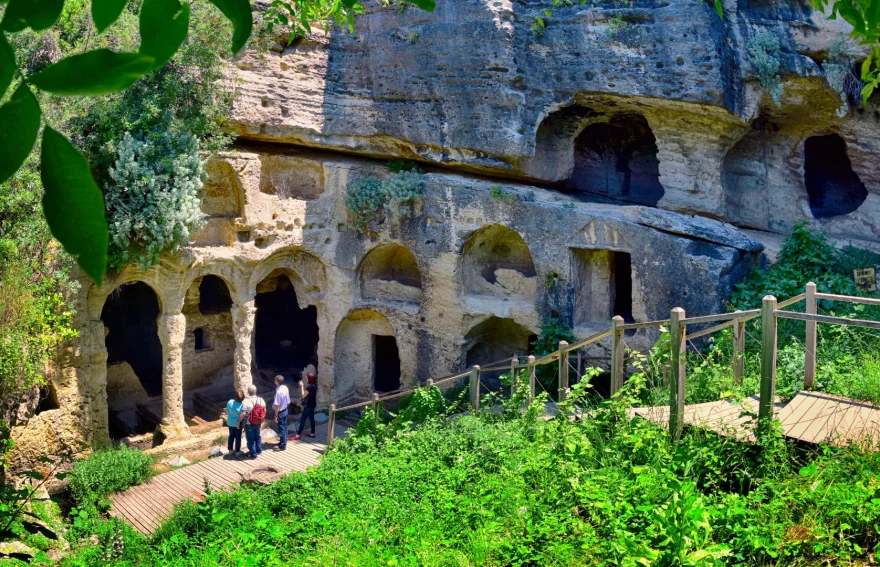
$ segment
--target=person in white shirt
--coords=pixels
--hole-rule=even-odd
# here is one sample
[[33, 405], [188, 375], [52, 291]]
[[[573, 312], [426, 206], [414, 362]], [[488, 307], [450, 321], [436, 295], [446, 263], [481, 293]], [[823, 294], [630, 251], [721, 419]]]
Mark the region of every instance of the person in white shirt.
[[249, 453], [249, 458], [254, 459], [262, 452], [261, 430], [262, 422], [265, 417], [265, 402], [261, 397], [257, 396], [257, 389], [255, 385], [250, 385], [248, 388], [248, 396], [242, 401], [242, 410], [239, 422], [240, 426], [244, 426], [247, 445]]
[[275, 421], [278, 427], [279, 441], [276, 450], [281, 451], [286, 450], [288, 435], [288, 411], [290, 400], [288, 387], [284, 383], [284, 377], [278, 374], [275, 379], [276, 391], [273, 405], [275, 412]]

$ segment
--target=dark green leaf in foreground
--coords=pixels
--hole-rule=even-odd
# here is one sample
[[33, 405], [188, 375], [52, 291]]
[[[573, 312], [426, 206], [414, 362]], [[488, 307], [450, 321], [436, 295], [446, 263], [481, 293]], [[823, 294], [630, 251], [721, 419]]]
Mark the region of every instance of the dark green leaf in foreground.
[[16, 69], [15, 53], [2, 32], [0, 32], [0, 98], [4, 95], [12, 80]]
[[39, 129], [41, 112], [38, 102], [27, 85], [21, 84], [7, 102], [0, 109], [0, 183], [4, 182], [16, 172], [33, 149]]
[[145, 0], [141, 7], [139, 23], [141, 40], [140, 53], [154, 58], [153, 69], [158, 68], [164, 65], [174, 54], [183, 43], [187, 36], [189, 24], [190, 8], [188, 4], [182, 4], [177, 0]]
[[426, 11], [434, 11], [436, 7], [436, 0], [412, 0], [412, 3], [416, 5], [419, 8]]
[[250, 36], [253, 24], [253, 20], [249, 0], [208, 0], [216, 6], [233, 25], [234, 29], [232, 45], [232, 52], [236, 53], [243, 48]]
[[101, 33], [117, 20], [125, 7], [127, 0], [92, 0], [91, 12], [93, 21], [98, 32]]
[[87, 95], [100, 95], [125, 90], [153, 68], [153, 57], [135, 53], [120, 53], [105, 49], [98, 49], [65, 58], [39, 72], [31, 78], [32, 84], [44, 91], [56, 94], [72, 96]]
[[88, 164], [85, 159], [64, 136], [47, 126], [43, 134], [41, 162], [41, 177], [44, 189], [43, 211], [52, 233], [61, 243], [67, 252], [76, 257], [79, 265], [96, 283], [101, 284], [106, 267], [109, 238], [107, 224], [104, 213], [103, 195], [93, 180]]
[[57, 21], [61, 14], [64, 4], [64, 0], [11, 0], [7, 7], [0, 27], [7, 31], [15, 33], [30, 27], [36, 31], [48, 29]]

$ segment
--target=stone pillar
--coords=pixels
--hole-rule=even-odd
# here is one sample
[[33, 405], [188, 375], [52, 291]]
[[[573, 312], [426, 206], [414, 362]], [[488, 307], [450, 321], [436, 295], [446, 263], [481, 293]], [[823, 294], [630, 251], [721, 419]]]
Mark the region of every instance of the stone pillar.
[[166, 439], [184, 437], [189, 436], [189, 430], [185, 422], [183, 406], [183, 381], [182, 348], [185, 337], [186, 327], [186, 318], [182, 313], [175, 314], [162, 314], [157, 318], [159, 338], [163, 348], [163, 382], [162, 386], [163, 406], [163, 413], [158, 430]]
[[255, 324], [256, 308], [254, 299], [236, 303], [231, 310], [235, 344], [234, 359], [234, 388], [246, 390], [253, 382], [252, 367], [252, 350]]
[[87, 384], [80, 384], [79, 387], [87, 393], [84, 397], [88, 400], [88, 407], [91, 411], [89, 415], [83, 415], [90, 423], [92, 448], [98, 448], [110, 445], [108, 406], [107, 401], [107, 366], [108, 354], [105, 344], [107, 330], [102, 320], [94, 320], [89, 322], [87, 329], [90, 354], [85, 372], [88, 377]]

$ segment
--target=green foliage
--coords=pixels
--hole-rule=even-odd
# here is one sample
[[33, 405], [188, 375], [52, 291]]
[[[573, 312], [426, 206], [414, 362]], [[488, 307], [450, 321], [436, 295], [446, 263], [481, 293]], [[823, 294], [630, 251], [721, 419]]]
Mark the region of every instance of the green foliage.
[[[552, 317], [541, 322], [539, 334], [531, 344], [535, 356], [540, 357], [558, 350], [560, 340], [572, 343], [577, 340], [569, 327], [560, 319]], [[536, 378], [547, 392], [558, 392], [558, 373], [555, 365], [541, 365], [536, 368]]]
[[[84, 0], [9, 0], [0, 4], [2, 15], [0, 38], [0, 100], [15, 77], [21, 80], [19, 94], [0, 107], [0, 183], [8, 180], [22, 165], [34, 146], [35, 135], [41, 124], [60, 132], [64, 128], [40, 108], [45, 96], [32, 97], [31, 86], [45, 93], [77, 97], [115, 94], [130, 88], [156, 69], [167, 68], [182, 45], [212, 47], [222, 26], [212, 26], [206, 40], [188, 41], [191, 9], [198, 12], [204, 4], [166, 0], [142, 0], [125, 11], [126, 2], [119, 0], [92, 0], [90, 13], [94, 29], [103, 35], [93, 41], [90, 24], [84, 25], [89, 35], [74, 49], [65, 49], [67, 56], [55, 62], [38, 53], [41, 48], [55, 44], [59, 35], [72, 30], [67, 25], [73, 20], [88, 21]], [[54, 235], [77, 260], [90, 277], [100, 284], [105, 273], [109, 241], [107, 223], [98, 221], [99, 211], [92, 206], [79, 211], [86, 221], [78, 234], [64, 229], [58, 218], [48, 218]], [[308, 33], [312, 22], [345, 24], [353, 30], [354, 16], [365, 12], [364, 6], [356, 0], [301, 0], [295, 3], [276, 0], [269, 9], [271, 20], [287, 25], [291, 17], [295, 31]], [[208, 0], [229, 22], [233, 28], [231, 52], [236, 53], [249, 41], [253, 26], [252, 8], [249, 0]], [[43, 159], [44, 175], [56, 179], [65, 177], [63, 172], [88, 167], [85, 158], [78, 154], [60, 159]], [[94, 197], [94, 181], [77, 176], [69, 179], [71, 184], [64, 192], [68, 202], [91, 201]], [[127, 29], [126, 13], [139, 18], [138, 32], [108, 41], [108, 32], [121, 20], [120, 28]], [[196, 73], [198, 85], [209, 90], [218, 87], [208, 75]], [[139, 137], [148, 133], [123, 122], [116, 122], [120, 132], [132, 131]], [[418, 8], [434, 10], [435, 0], [411, 0]], [[183, 66], [198, 68], [200, 62], [184, 56]], [[112, 158], [99, 163], [99, 175], [104, 172], [113, 162]], [[20, 57], [37, 45], [38, 58]], [[197, 116], [201, 109], [190, 99], [187, 104]], [[22, 110], [23, 101], [35, 107], [28, 112]], [[19, 36], [9, 44], [5, 32]], [[55, 27], [42, 38], [35, 33]], [[166, 112], [168, 107], [156, 106], [157, 114]], [[214, 113], [208, 112], [208, 121], [214, 119]], [[219, 50], [212, 53], [219, 58]]]
[[[698, 431], [686, 431], [680, 443], [670, 444], [667, 431], [646, 421], [627, 417], [627, 409], [641, 397], [645, 375], [635, 374], [614, 400], [591, 405], [587, 385], [595, 370], [573, 389], [558, 418], [543, 420], [545, 394], [522, 411], [522, 395], [494, 410], [455, 416], [432, 415], [437, 394], [425, 389], [425, 421], [388, 433], [364, 431], [335, 442], [318, 467], [292, 474], [272, 485], [209, 493], [204, 502], [183, 502], [150, 540], [124, 532], [114, 520], [90, 524], [99, 546], [85, 539], [62, 564], [71, 567], [107, 565], [107, 541], [122, 541], [111, 549], [114, 564], [170, 567], [207, 564], [276, 566], [294, 564], [436, 567], [450, 565], [520, 566], [541, 565], [715, 566], [869, 564], [879, 539], [875, 527], [880, 521], [880, 453], [862, 453], [856, 448], [807, 452], [785, 443], [773, 430], [752, 444]], [[590, 410], [589, 419], [569, 420], [566, 413], [577, 406]]]
[[760, 83], [766, 90], [776, 105], [780, 105], [783, 88], [780, 77], [778, 73], [780, 65], [780, 42], [772, 32], [763, 30], [747, 41], [747, 49], [749, 56], [749, 60], [755, 71]]
[[841, 17], [854, 28], [850, 36], [864, 45], [870, 46], [870, 53], [862, 63], [861, 76], [863, 82], [862, 95], [863, 101], [866, 105], [873, 92], [880, 86], [880, 0], [811, 0], [812, 6], [824, 12], [831, 6], [831, 12], [830, 19]]
[[507, 204], [514, 204], [517, 200], [517, 196], [506, 192], [501, 186], [496, 185], [489, 188], [490, 196], [492, 200], [497, 201], [503, 202]]
[[864, 86], [854, 72], [854, 60], [844, 51], [844, 44], [843, 40], [836, 40], [832, 45], [826, 58], [821, 65], [829, 85], [840, 97], [841, 104], [836, 113], [842, 119], [849, 110], [850, 100], [857, 100]]
[[349, 183], [344, 201], [354, 228], [359, 232], [364, 233], [368, 231], [371, 223], [383, 221], [387, 218], [393, 222], [398, 222], [402, 219], [417, 216], [416, 208], [421, 204], [424, 185], [423, 174], [419, 171], [400, 170], [380, 180], [369, 178], [355, 180]]
[[406, 171], [417, 172], [421, 172], [418, 166], [415, 162], [404, 160], [392, 160], [387, 163], [389, 172], [394, 173], [398, 173]]
[[161, 253], [175, 250], [189, 241], [191, 231], [202, 226], [205, 216], [201, 209], [200, 191], [205, 177], [204, 165], [199, 156], [197, 139], [190, 135], [161, 132], [141, 140], [127, 133], [122, 141], [116, 165], [110, 172], [111, 181], [105, 188], [106, 207], [111, 236], [110, 263], [111, 267], [120, 267], [137, 260], [144, 269], [157, 262]]
[[152, 473], [153, 459], [140, 451], [125, 446], [93, 453], [87, 458], [76, 463], [68, 475], [70, 493], [77, 503], [86, 506], [101, 503], [113, 493], [148, 480]]

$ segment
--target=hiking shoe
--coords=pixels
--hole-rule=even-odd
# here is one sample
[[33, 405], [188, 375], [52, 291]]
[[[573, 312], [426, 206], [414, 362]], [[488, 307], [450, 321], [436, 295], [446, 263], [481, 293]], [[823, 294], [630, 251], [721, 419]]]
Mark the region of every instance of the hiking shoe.
[[314, 433], [307, 433], [305, 437], [314, 438], [316, 437]]

